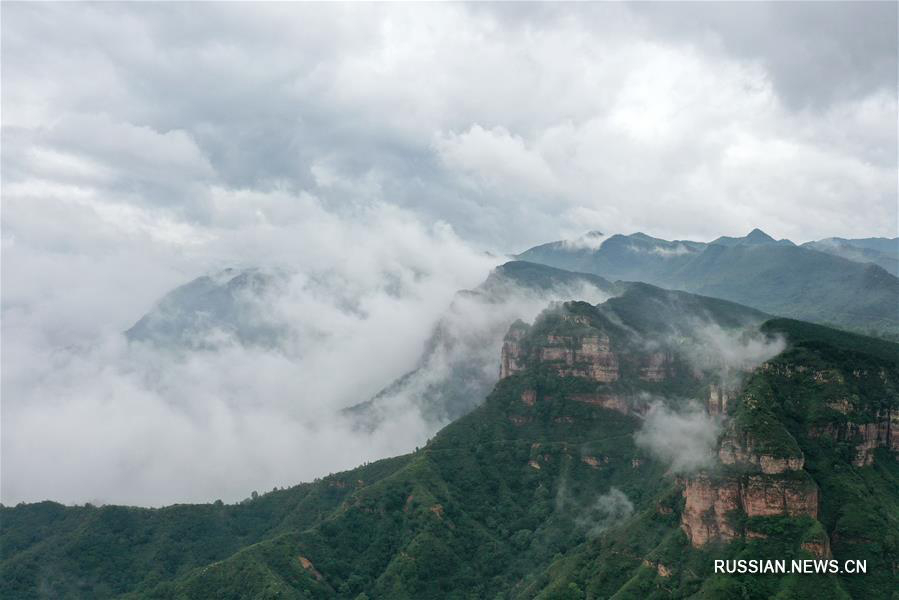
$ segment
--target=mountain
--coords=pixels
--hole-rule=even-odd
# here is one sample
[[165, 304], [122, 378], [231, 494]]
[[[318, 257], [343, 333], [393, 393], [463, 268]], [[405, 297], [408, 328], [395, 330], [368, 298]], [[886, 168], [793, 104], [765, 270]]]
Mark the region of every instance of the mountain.
[[[594, 274], [575, 273], [534, 263], [515, 261], [496, 267], [476, 289], [460, 291], [440, 319], [413, 368], [369, 399], [342, 411], [360, 428], [372, 430], [385, 420], [414, 408], [434, 431], [476, 407], [488, 393], [499, 377], [495, 359], [508, 326], [518, 318], [531, 319], [549, 302], [555, 300], [588, 299], [595, 303], [619, 292], [616, 285]], [[290, 276], [284, 271], [230, 268], [211, 275], [200, 277], [169, 292], [124, 335], [129, 341], [175, 352], [211, 351], [231, 343], [290, 352], [304, 346], [287, 314], [279, 313], [278, 306], [291, 288]]]
[[664, 287], [718, 297], [754, 307], [772, 314], [843, 327], [854, 330], [891, 335], [899, 335], [899, 279], [875, 264], [858, 262], [805, 246], [797, 246], [788, 240], [776, 240], [757, 229], [742, 238], [720, 238], [710, 243], [662, 240], [639, 233], [631, 235], [612, 235], [596, 247], [573, 246], [565, 242], [555, 242], [535, 247], [524, 252], [517, 258], [561, 268], [597, 274], [612, 280], [641, 281]]
[[246, 345], [273, 347], [283, 344], [286, 330], [266, 309], [266, 301], [281, 292], [288, 281], [284, 273], [271, 273], [258, 269], [240, 269], [228, 268], [214, 274], [197, 278], [169, 292], [152, 309], [124, 333], [130, 342], [147, 343], [166, 348], [182, 350], [210, 350], [222, 343], [233, 341]]
[[728, 246], [737, 246], [746, 245], [751, 246], [772, 244], [786, 246], [794, 246], [795, 244], [789, 240], [785, 239], [780, 240], [776, 240], [761, 230], [757, 228], [751, 231], [747, 236], [738, 238], [725, 236], [722, 236], [712, 241], [710, 244], [714, 244]]
[[552, 242], [532, 248], [519, 255], [517, 259], [544, 264], [558, 268], [581, 272], [599, 274], [611, 280], [635, 280], [653, 283], [650, 279], [661, 279], [667, 271], [689, 261], [691, 257], [702, 252], [708, 244], [680, 240], [668, 241], [652, 237], [642, 233], [636, 233], [630, 236], [614, 235], [606, 239], [598, 246], [573, 245], [564, 241]]
[[407, 411], [410, 405], [416, 408], [427, 422], [437, 428], [469, 412], [482, 402], [499, 377], [496, 361], [507, 328], [517, 319], [532, 319], [550, 301], [579, 299], [604, 300], [620, 291], [619, 287], [596, 275], [572, 272], [533, 263], [515, 261], [496, 267], [481, 285], [474, 289], [459, 292], [434, 329], [415, 368], [386, 387], [369, 400], [346, 409], [344, 413], [352, 418], [360, 428], [370, 429], [399, 412]]
[[801, 246], [858, 262], [877, 264], [893, 275], [899, 276], [899, 238], [873, 238], [857, 239], [827, 238], [817, 241], [807, 242]]
[[[0, 593], [3, 597], [104, 598], [603, 598], [888, 598], [894, 591], [899, 534], [899, 344], [787, 319], [766, 320], [761, 312], [725, 301], [633, 283], [620, 295], [596, 306], [582, 302], [554, 303], [530, 324], [518, 321], [509, 328], [498, 361], [503, 375], [483, 405], [445, 428], [421, 450], [295, 487], [254, 496], [239, 505], [179, 505], [156, 510], [124, 507], [65, 507], [49, 502], [0, 508]], [[714, 560], [746, 558], [807, 559], [867, 560], [867, 575], [713, 574]]]
[[[368, 400], [342, 410], [358, 429], [372, 430], [385, 421], [414, 409], [433, 431], [475, 408], [499, 379], [495, 359], [508, 326], [518, 318], [531, 319], [549, 302], [555, 300], [588, 299], [596, 303], [620, 292], [616, 285], [594, 274], [575, 273], [534, 263], [515, 261], [496, 267], [477, 289], [459, 291], [440, 319], [422, 350], [421, 357], [409, 372], [389, 384]], [[200, 277], [169, 292], [124, 335], [131, 343], [144, 344], [175, 353], [213, 351], [232, 343], [281, 351], [292, 357], [311, 341], [296, 334], [299, 328], [309, 335], [308, 328], [292, 327], [290, 312], [279, 312], [278, 307], [295, 288], [288, 273], [274, 270], [229, 268], [211, 275]], [[346, 301], [346, 310], [354, 310]]]

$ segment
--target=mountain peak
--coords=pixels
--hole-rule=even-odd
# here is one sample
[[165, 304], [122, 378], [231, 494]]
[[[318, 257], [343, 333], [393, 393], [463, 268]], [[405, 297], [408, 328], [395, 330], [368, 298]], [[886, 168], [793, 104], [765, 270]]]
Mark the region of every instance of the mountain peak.
[[775, 239], [770, 236], [758, 228], [754, 228], [750, 233], [745, 236], [745, 241], [755, 243], [760, 243], [775, 242]]
[[723, 236], [716, 239], [711, 244], [723, 245], [727, 246], [750, 245], [779, 244], [784, 245], [795, 245], [787, 239], [778, 241], [760, 229], [756, 227], [744, 237], [733, 237]]

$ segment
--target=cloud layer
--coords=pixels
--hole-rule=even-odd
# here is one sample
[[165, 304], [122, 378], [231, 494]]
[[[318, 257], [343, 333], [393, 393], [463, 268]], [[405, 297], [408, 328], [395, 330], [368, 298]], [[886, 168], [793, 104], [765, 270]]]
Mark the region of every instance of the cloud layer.
[[[218, 5], [18, 5], [8, 8], [3, 27], [4, 191], [12, 199], [90, 194], [89, 203], [162, 236], [184, 238], [187, 224], [202, 227], [218, 219], [212, 188], [270, 190], [279, 186], [318, 194], [334, 207], [372, 198], [407, 207], [427, 220], [446, 220], [465, 238], [506, 252], [596, 228], [609, 233], [643, 230], [667, 239], [743, 234], [754, 226], [797, 241], [832, 236], [896, 235], [896, 6], [892, 4], [750, 4], [732, 11], [713, 5], [484, 6]], [[13, 227], [23, 218], [16, 209], [8, 219]]]
[[[261, 243], [256, 228], [238, 228], [223, 234], [252, 263], [279, 266], [287, 275], [278, 293], [251, 299], [259, 318], [284, 330], [284, 345], [243, 345], [223, 332], [214, 332], [216, 344], [197, 344], [207, 349], [188, 351], [145, 343], [127, 343], [122, 333], [147, 307], [128, 303], [128, 290], [119, 289], [149, 276], [156, 278], [144, 286], [166, 285], [166, 278], [153, 270], [158, 261], [124, 245], [121, 256], [90, 265], [101, 273], [90, 273], [87, 258], [69, 254], [41, 256], [36, 277], [28, 277], [36, 258], [12, 242], [3, 254], [17, 270], [4, 272], [22, 299], [5, 296], [3, 326], [3, 502], [40, 499], [156, 504], [180, 501], [240, 500], [252, 491], [292, 484], [378, 458], [410, 451], [435, 431], [416, 411], [398, 411], [374, 433], [359, 432], [337, 414], [339, 409], [365, 400], [416, 363], [434, 326], [457, 290], [478, 284], [497, 260], [471, 250], [445, 225], [425, 226], [397, 208], [374, 206], [355, 216], [334, 217], [313, 200], [272, 195], [256, 198], [255, 209], [281, 211], [281, 224]], [[213, 263], [221, 255], [194, 248], [191, 264]], [[163, 253], [162, 265], [179, 264], [178, 256]], [[280, 210], [280, 202], [289, 202], [290, 210]], [[236, 199], [223, 193], [223, 202]]]
[[[370, 395], [415, 365], [425, 340], [457, 290], [478, 284], [502, 254], [554, 239], [574, 237], [591, 246], [598, 238], [578, 237], [591, 228], [611, 233], [641, 230], [669, 239], [741, 235], [755, 226], [798, 241], [829, 236], [896, 235], [896, 4], [744, 4], [735, 18], [713, 6], [563, 5], [19, 4], [4, 5], [2, 27], [2, 441], [3, 501], [52, 499], [154, 503], [181, 500], [234, 499], [412, 447], [428, 434], [414, 415], [397, 414], [394, 434], [375, 439], [353, 438], [327, 415]], [[297, 331], [295, 353], [230, 346], [180, 359], [127, 347], [120, 335], [176, 285], [227, 267], [259, 267], [290, 272], [291, 291], [265, 310]]]

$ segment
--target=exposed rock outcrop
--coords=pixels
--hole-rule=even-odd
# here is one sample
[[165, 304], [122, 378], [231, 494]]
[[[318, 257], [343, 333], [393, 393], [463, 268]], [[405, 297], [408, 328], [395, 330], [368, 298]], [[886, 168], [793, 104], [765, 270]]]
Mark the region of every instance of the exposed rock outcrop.
[[669, 374], [669, 370], [673, 357], [668, 352], [652, 352], [643, 360], [639, 372], [639, 376], [642, 380], [655, 382], [662, 381], [668, 378]]
[[790, 471], [797, 471], [802, 469], [804, 465], [804, 459], [803, 455], [795, 456], [777, 456], [756, 451], [754, 444], [749, 440], [745, 440], [746, 443], [741, 443], [731, 436], [726, 436], [720, 445], [718, 454], [721, 462], [726, 465], [733, 465], [752, 466], [760, 469], [763, 474], [778, 474]]
[[536, 394], [535, 390], [525, 390], [521, 395], [521, 401], [524, 405], [529, 406], [533, 406], [536, 402]]
[[729, 399], [727, 391], [715, 384], [710, 384], [709, 388], [709, 398], [707, 404], [707, 412], [711, 415], [723, 415], [727, 414], [727, 407]]
[[303, 556], [299, 556], [298, 559], [301, 566], [304, 570], [312, 576], [318, 581], [322, 581], [323, 577], [321, 573], [314, 567], [311, 561], [307, 558]]
[[608, 464], [609, 460], [609, 457], [601, 457], [599, 458], [595, 456], [585, 455], [581, 457], [581, 461], [595, 469], [599, 468], [603, 465]]
[[746, 539], [767, 539], [768, 535], [764, 533], [751, 530], [747, 529], [745, 533]]
[[695, 548], [711, 542], [730, 542], [743, 534], [736, 529], [737, 518], [742, 514], [748, 517], [767, 516], [807, 516], [818, 518], [818, 490], [814, 482], [808, 477], [779, 477], [763, 474], [749, 475], [741, 477], [729, 476], [714, 478], [704, 473], [686, 480], [684, 489], [685, 505], [680, 524]]
[[667, 566], [660, 562], [656, 562], [646, 559], [645, 558], [642, 562], [643, 565], [652, 569], [656, 570], [659, 576], [664, 577], [669, 577], [673, 574]]
[[818, 492], [817, 487], [811, 479], [791, 479], [776, 478], [764, 475], [749, 475], [741, 481], [740, 496], [744, 512], [750, 517], [787, 515], [793, 517], [806, 515], [817, 519], [818, 509]]
[[808, 435], [813, 438], [825, 437], [837, 442], [853, 443], [855, 447], [855, 455], [852, 462], [857, 467], [870, 466], [874, 461], [874, 451], [879, 448], [885, 448], [895, 452], [899, 452], [899, 410], [886, 410], [876, 416], [874, 422], [860, 423], [849, 421], [842, 423], [832, 423], [810, 429]]
[[733, 514], [741, 509], [741, 497], [739, 481], [735, 479], [720, 481], [714, 481], [705, 474], [687, 480], [683, 494], [686, 500], [681, 522], [681, 526], [694, 547], [703, 546], [712, 541], [730, 541], [738, 537], [739, 533], [732, 524]]
[[[619, 380], [619, 356], [612, 350], [610, 337], [604, 332], [589, 325], [589, 319], [581, 315], [562, 314], [562, 319], [565, 328], [564, 335], [549, 333], [527, 339], [531, 327], [520, 321], [513, 323], [504, 339], [501, 355], [500, 378], [505, 378], [523, 370], [527, 363], [546, 363], [552, 366], [559, 375], [588, 378], [598, 382], [609, 383]], [[663, 366], [653, 366], [661, 360], [663, 364], [667, 355], [658, 352], [661, 359], [649, 359], [649, 372], [654, 373]], [[572, 325], [575, 331], [571, 332]]]
[[589, 378], [599, 382], [612, 382], [617, 380], [619, 376], [619, 365], [617, 355], [611, 350], [610, 341], [607, 335], [601, 333], [597, 335], [575, 336], [563, 336], [547, 335], [546, 344], [539, 349], [539, 362], [553, 363], [559, 375]]
[[522, 359], [524, 354], [522, 348], [521, 342], [527, 333], [529, 328], [526, 324], [520, 321], [516, 321], [510, 328], [504, 339], [501, 354], [500, 379], [505, 378], [523, 369]]
[[627, 401], [619, 395], [615, 394], [574, 394], [570, 398], [575, 401], [616, 411], [626, 415], [631, 412], [631, 408]]
[[801, 548], [819, 559], [828, 559], [833, 557], [828, 538], [825, 534], [820, 540], [814, 540], [806, 541], [801, 544]]

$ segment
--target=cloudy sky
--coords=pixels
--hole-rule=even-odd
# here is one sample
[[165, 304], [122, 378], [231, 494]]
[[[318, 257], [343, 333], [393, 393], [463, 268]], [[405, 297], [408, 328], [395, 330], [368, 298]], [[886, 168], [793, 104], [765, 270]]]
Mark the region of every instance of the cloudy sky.
[[[285, 485], [373, 457], [408, 449], [430, 433], [420, 428], [393, 444], [343, 444], [311, 425], [296, 437], [292, 420], [354, 403], [408, 369], [454, 290], [477, 284], [501, 254], [594, 230], [707, 240], [756, 228], [799, 242], [825, 237], [895, 236], [897, 231], [897, 4], [829, 3], [490, 5], [191, 4], [4, 4], [2, 26], [2, 166], [3, 502], [31, 500], [158, 502], [243, 497], [254, 486]], [[332, 333], [301, 367], [279, 356], [223, 352], [160, 368], [159, 357], [135, 357], [119, 336], [167, 291], [199, 275], [229, 266], [279, 265], [329, 281], [328, 290], [305, 288], [301, 314]], [[347, 365], [355, 376], [312, 387], [311, 378]], [[329, 294], [352, 299], [362, 309], [342, 312], [321, 299]]]

